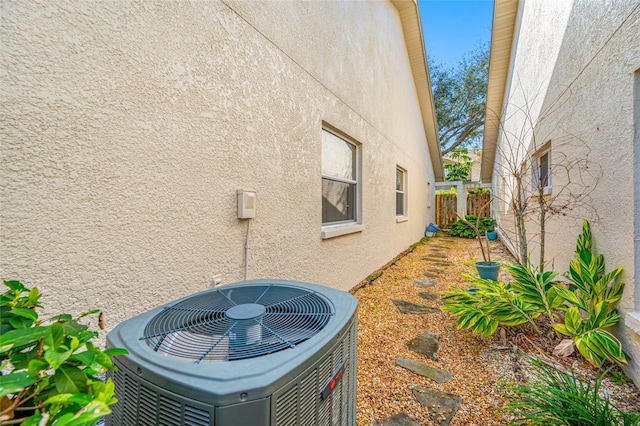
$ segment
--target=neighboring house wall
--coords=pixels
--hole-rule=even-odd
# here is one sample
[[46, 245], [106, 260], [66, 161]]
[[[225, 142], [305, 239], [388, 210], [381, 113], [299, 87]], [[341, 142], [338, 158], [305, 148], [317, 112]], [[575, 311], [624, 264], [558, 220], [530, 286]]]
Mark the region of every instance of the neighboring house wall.
[[[634, 75], [640, 67], [640, 6], [635, 2], [597, 2], [563, 1], [551, 2], [538, 0], [521, 2], [503, 115], [504, 126], [500, 133], [494, 169], [493, 181], [499, 196], [499, 222], [506, 229], [510, 229], [513, 219], [509, 208], [511, 180], [500, 171], [509, 161], [531, 165], [532, 155], [549, 145], [552, 168], [551, 197], [564, 190], [591, 194], [562, 215], [551, 218], [547, 225], [545, 250], [548, 269], [565, 272], [574, 253], [576, 238], [581, 230], [582, 218], [590, 218], [597, 252], [605, 255], [608, 271], [621, 264], [625, 272], [621, 279], [627, 285], [619, 307], [624, 319], [616, 331], [625, 349], [632, 357], [629, 371], [640, 384], [640, 322], [634, 322], [640, 310], [640, 280], [639, 265], [634, 259], [634, 249], [640, 254], [638, 224], [634, 240], [634, 136]], [[534, 213], [528, 216], [528, 233], [536, 235], [538, 228]], [[536, 263], [538, 247], [535, 240], [529, 247]], [[636, 110], [636, 133], [640, 126]], [[527, 123], [528, 119], [536, 126], [532, 130]], [[636, 186], [640, 184], [636, 170]], [[568, 174], [566, 165], [573, 165]]]
[[[422, 237], [425, 225], [434, 219], [429, 208], [434, 175], [399, 12], [392, 2], [259, 2], [255, 1], [141, 2], [76, 2], [61, 4], [3, 0], [0, 39], [2, 46], [2, 106], [0, 276], [40, 288], [50, 312], [104, 309], [110, 326], [150, 308], [211, 286], [216, 275], [225, 283], [242, 280], [249, 221], [236, 218], [236, 189], [257, 191], [257, 213], [250, 225], [248, 278], [278, 278], [308, 281], [347, 290]], [[323, 124], [342, 132], [360, 147], [361, 231], [323, 241], [321, 159]], [[396, 220], [396, 167], [406, 171], [407, 217]]]

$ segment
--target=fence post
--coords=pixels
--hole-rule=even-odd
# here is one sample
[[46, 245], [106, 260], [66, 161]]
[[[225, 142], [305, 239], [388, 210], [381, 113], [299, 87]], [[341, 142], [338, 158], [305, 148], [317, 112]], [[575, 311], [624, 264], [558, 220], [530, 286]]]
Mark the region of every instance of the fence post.
[[457, 202], [457, 215], [463, 218], [466, 216], [467, 196], [467, 192], [464, 183], [461, 181], [456, 182]]

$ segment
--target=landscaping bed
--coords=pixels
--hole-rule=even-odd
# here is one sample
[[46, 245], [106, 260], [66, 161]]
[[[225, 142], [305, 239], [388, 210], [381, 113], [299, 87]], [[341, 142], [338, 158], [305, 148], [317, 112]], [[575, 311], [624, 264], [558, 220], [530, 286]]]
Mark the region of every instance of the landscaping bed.
[[[549, 347], [554, 338], [552, 329], [541, 337], [535, 337], [523, 327], [512, 328], [485, 338], [469, 331], [456, 328], [456, 319], [446, 312], [403, 313], [391, 299], [402, 300], [411, 304], [440, 308], [444, 303], [434, 295], [453, 286], [470, 286], [460, 274], [476, 274], [474, 264], [481, 256], [477, 241], [445, 236], [434, 237], [420, 245], [388, 267], [374, 280], [359, 287], [354, 294], [359, 300], [357, 415], [357, 425], [364, 426], [403, 412], [421, 425], [446, 424], [448, 414], [453, 414], [450, 425], [506, 425], [512, 418], [502, 410], [508, 399], [507, 385], [525, 382], [530, 375], [529, 356], [535, 356], [555, 362], [561, 368], [568, 370], [573, 369], [581, 377], [595, 377], [598, 371], [577, 354], [564, 359], [550, 356]], [[413, 390], [417, 386], [421, 389], [436, 389], [462, 398], [458, 411], [448, 413], [423, 407]], [[616, 406], [624, 410], [637, 409], [640, 405], [640, 398], [637, 388], [630, 383], [616, 384], [605, 378], [601, 387]], [[427, 331], [437, 334], [439, 346], [437, 352], [431, 359], [409, 349], [406, 343]], [[451, 380], [439, 382], [420, 376], [397, 364], [399, 359], [406, 360], [398, 363], [419, 362], [451, 374]], [[499, 241], [491, 241], [492, 257], [499, 262], [513, 263], [513, 259]], [[511, 278], [503, 267], [499, 276], [503, 281]]]

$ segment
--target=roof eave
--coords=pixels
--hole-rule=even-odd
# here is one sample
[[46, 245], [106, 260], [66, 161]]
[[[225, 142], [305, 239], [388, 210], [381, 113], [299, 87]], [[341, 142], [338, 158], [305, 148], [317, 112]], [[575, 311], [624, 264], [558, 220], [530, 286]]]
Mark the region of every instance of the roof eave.
[[416, 0], [390, 0], [399, 12], [415, 85], [421, 112], [428, 149], [433, 169], [435, 181], [440, 182], [444, 180], [443, 165], [437, 129], [437, 123], [430, 79], [418, 5]]
[[519, 0], [495, 0], [494, 7], [491, 44], [487, 93], [480, 179], [482, 183], [488, 183], [492, 180], [501, 120], [505, 101], [506, 89], [511, 66], [511, 56], [513, 48], [513, 42], [516, 26], [519, 4]]

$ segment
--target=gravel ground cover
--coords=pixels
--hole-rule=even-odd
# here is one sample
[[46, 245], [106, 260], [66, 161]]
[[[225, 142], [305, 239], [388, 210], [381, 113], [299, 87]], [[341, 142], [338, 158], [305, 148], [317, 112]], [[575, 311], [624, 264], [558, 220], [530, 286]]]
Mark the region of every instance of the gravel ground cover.
[[[418, 246], [382, 271], [374, 281], [363, 283], [354, 293], [360, 303], [359, 307], [357, 411], [357, 426], [371, 425], [375, 421], [403, 412], [422, 425], [439, 424], [430, 419], [428, 409], [422, 407], [411, 391], [414, 386], [438, 389], [462, 397], [462, 404], [451, 421], [450, 425], [505, 425], [510, 420], [501, 410], [507, 401], [503, 384], [527, 380], [527, 355], [544, 355], [549, 343], [543, 339], [538, 341], [515, 329], [486, 338], [455, 328], [456, 321], [446, 312], [429, 312], [421, 314], [403, 314], [391, 299], [397, 299], [438, 308], [443, 304], [440, 299], [430, 300], [420, 296], [420, 292], [437, 293], [454, 286], [470, 286], [460, 274], [476, 274], [474, 264], [482, 256], [477, 241], [450, 237], [445, 235], [430, 239], [427, 243]], [[632, 384], [617, 385], [606, 380], [603, 388], [620, 408], [628, 409], [640, 406], [640, 395]], [[395, 365], [398, 358], [418, 361], [451, 374], [452, 380], [440, 384]], [[436, 362], [408, 349], [406, 343], [425, 331], [439, 334], [439, 348]], [[597, 371], [581, 358], [574, 356], [564, 360], [555, 359], [562, 367], [573, 368], [581, 374], [592, 375]], [[492, 243], [492, 260], [512, 264], [513, 258], [498, 240]], [[434, 281], [436, 285], [425, 288], [417, 288], [415, 279]], [[508, 280], [509, 274], [502, 267], [500, 280]]]

